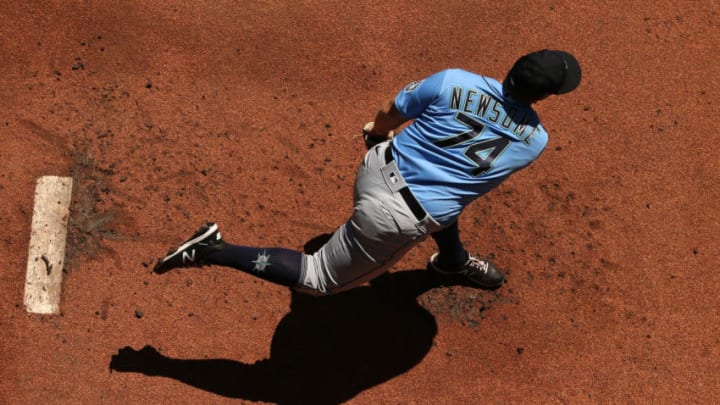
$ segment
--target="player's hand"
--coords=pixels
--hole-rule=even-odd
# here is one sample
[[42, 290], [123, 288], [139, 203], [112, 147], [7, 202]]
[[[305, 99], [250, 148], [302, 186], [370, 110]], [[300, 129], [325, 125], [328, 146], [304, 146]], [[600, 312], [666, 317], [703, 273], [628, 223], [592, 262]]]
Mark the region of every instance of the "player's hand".
[[372, 132], [374, 126], [374, 122], [368, 122], [363, 128], [361, 134], [354, 136], [357, 137], [361, 137], [365, 143], [365, 145], [368, 150], [378, 144], [394, 138], [394, 131], [390, 131], [385, 134], [376, 134]]

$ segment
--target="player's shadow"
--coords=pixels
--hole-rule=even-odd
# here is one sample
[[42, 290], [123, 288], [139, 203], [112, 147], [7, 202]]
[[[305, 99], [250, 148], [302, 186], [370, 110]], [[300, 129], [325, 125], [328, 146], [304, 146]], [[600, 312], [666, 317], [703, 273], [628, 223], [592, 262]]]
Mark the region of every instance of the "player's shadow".
[[[283, 404], [332, 404], [347, 401], [366, 389], [382, 383], [409, 370], [420, 362], [429, 351], [437, 331], [437, 325], [432, 314], [419, 305], [417, 296], [439, 285], [466, 284], [464, 279], [448, 278], [423, 269], [397, 272], [381, 276], [373, 281], [370, 286], [357, 288], [337, 295], [317, 297], [293, 292], [290, 311], [280, 322], [272, 339], [270, 357], [252, 364], [247, 364], [228, 359], [178, 359], [165, 356], [149, 345], [137, 351], [127, 346], [111, 357], [110, 368], [115, 371], [143, 373], [147, 375], [168, 377], [207, 391], [228, 397]], [[306, 250], [312, 250], [312, 241], [306, 245]], [[325, 235], [314, 240], [325, 240]]]

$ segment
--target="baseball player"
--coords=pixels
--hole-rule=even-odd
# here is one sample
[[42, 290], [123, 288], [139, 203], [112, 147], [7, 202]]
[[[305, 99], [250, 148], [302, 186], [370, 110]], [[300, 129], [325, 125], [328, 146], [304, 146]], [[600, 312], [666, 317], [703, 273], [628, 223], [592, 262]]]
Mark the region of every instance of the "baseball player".
[[[234, 268], [269, 281], [304, 291], [325, 294], [338, 292], [358, 286], [378, 276], [399, 260], [411, 248], [430, 236], [437, 242], [438, 250], [429, 260], [428, 268], [439, 273], [462, 274], [479, 287], [493, 289], [503, 285], [504, 276], [491, 261], [467, 253], [459, 237], [458, 218], [465, 207], [538, 158], [548, 142], [548, 135], [531, 105], [551, 95], [568, 93], [580, 85], [581, 69], [575, 57], [564, 51], [542, 50], [523, 56], [516, 61], [502, 83], [494, 79], [458, 69], [444, 70], [406, 86], [376, 114], [375, 119], [364, 127], [362, 134], [368, 150], [356, 176], [353, 214], [318, 251], [309, 254], [278, 247], [255, 247], [230, 244], [224, 241], [216, 223], [206, 223], [186, 241], [158, 262], [153, 271], [160, 274], [176, 268], [215, 265]], [[395, 136], [394, 131], [407, 122], [408, 126]]]

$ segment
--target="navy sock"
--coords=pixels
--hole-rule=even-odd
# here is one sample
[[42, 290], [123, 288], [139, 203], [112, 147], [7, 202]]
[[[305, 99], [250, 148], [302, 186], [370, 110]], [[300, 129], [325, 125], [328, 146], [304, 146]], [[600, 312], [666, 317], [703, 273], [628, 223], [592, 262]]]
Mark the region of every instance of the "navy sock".
[[468, 259], [469, 255], [461, 243], [459, 236], [459, 227], [458, 227], [457, 221], [450, 226], [431, 234], [437, 245], [439, 251], [438, 260], [441, 266], [448, 269], [458, 268], [463, 265]]
[[284, 248], [262, 248], [234, 245], [225, 243], [225, 247], [219, 251], [211, 253], [208, 257], [207, 263], [217, 265], [234, 268], [274, 283], [290, 287], [295, 286], [299, 283], [302, 271], [302, 253]]

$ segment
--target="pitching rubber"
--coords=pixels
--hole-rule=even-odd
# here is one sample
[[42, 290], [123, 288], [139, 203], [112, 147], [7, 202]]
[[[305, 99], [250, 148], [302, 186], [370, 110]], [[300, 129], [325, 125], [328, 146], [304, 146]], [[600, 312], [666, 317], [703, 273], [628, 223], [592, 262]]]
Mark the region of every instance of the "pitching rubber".
[[58, 314], [60, 310], [60, 301], [62, 277], [64, 264], [68, 221], [72, 189], [72, 177], [43, 176], [37, 180], [29, 246], [24, 299], [24, 303], [28, 312], [42, 314]]

